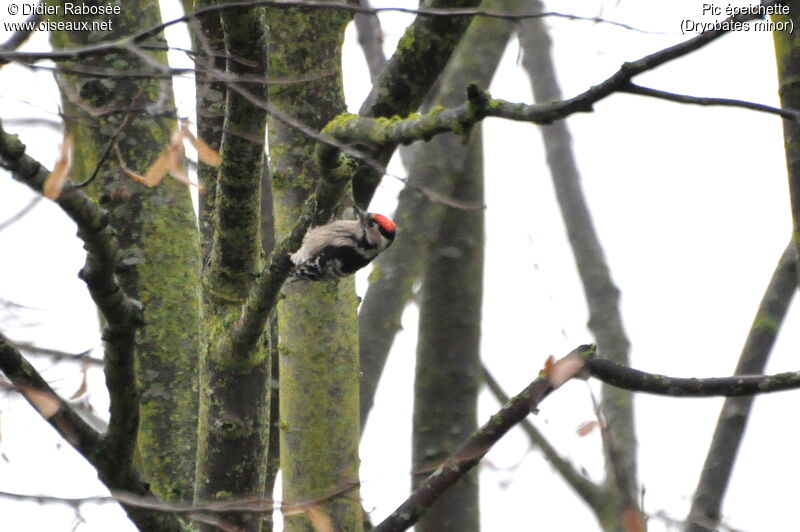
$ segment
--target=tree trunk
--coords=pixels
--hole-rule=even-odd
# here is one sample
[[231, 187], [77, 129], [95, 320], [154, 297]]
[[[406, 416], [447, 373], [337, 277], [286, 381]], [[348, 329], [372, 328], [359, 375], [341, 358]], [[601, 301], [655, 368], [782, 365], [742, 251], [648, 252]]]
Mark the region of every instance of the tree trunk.
[[[137, 462], [156, 494], [166, 500], [190, 500], [193, 486], [197, 404], [196, 383], [199, 342], [199, 270], [197, 229], [187, 186], [167, 177], [158, 187], [147, 188], [122, 172], [112, 149], [87, 190], [108, 212], [119, 242], [120, 264], [117, 273], [127, 294], [143, 303], [145, 324], [136, 333], [136, 373], [140, 402]], [[133, 53], [117, 52], [83, 58], [78, 62], [59, 63], [64, 70], [71, 67], [116, 72], [153, 72], [152, 78], [108, 77], [58, 73], [67, 130], [74, 138], [74, 177], [81, 180], [90, 177], [117, 130], [116, 144], [126, 166], [142, 175], [168, 145], [176, 124], [171, 81]], [[158, 2], [151, 0], [129, 6], [114, 18], [113, 30], [100, 34], [103, 40], [115, 39], [161, 23]], [[96, 41], [99, 33], [87, 31], [51, 32], [51, 42], [55, 49], [80, 47]], [[146, 52], [156, 61], [166, 65], [165, 52]], [[96, 17], [85, 15], [78, 19], [89, 21]], [[165, 46], [162, 35], [153, 39]]]
[[[422, 287], [415, 385], [413, 444], [413, 467], [415, 488], [477, 429], [477, 400], [480, 383], [480, 327], [483, 280], [484, 213], [482, 209], [461, 209], [450, 207], [445, 212], [437, 240], [432, 249]], [[450, 488], [431, 507], [414, 528], [419, 532], [452, 531], [476, 531], [480, 529], [478, 498], [478, 472], [477, 467]], [[457, 151], [466, 161], [464, 172], [456, 177], [454, 197], [461, 202], [483, 204], [483, 168], [481, 130], [479, 125], [473, 130], [469, 144]]]
[[[358, 387], [359, 377], [356, 315], [357, 301], [352, 277], [341, 281], [295, 282], [284, 286], [285, 299], [278, 305], [280, 369], [280, 449], [286, 531], [316, 530], [330, 519], [335, 530], [359, 531], [362, 525], [358, 485]], [[322, 129], [328, 121], [345, 110], [341, 74], [341, 46], [344, 28], [351, 16], [345, 11], [284, 8], [267, 9], [271, 35], [269, 56], [272, 76], [295, 82], [270, 85], [270, 105], [315, 131]], [[269, 139], [275, 226], [278, 239], [287, 235], [295, 223], [299, 207], [316, 185], [318, 174], [313, 156], [316, 144], [292, 124], [288, 124], [272, 115], [269, 124]]]
[[[778, 74], [778, 81], [781, 107], [787, 109], [795, 109], [800, 108], [800, 86], [796, 83], [800, 74], [800, 43], [793, 32], [785, 31], [774, 31], [773, 35]], [[800, 124], [795, 120], [783, 120], [784, 140], [786, 155], [792, 217], [793, 223], [793, 239], [798, 252], [796, 260], [800, 260]], [[800, 1], [792, 0], [784, 4], [789, 6], [790, 15], [777, 15], [772, 18], [776, 22], [787, 22], [791, 19], [792, 24], [800, 22]], [[800, 277], [800, 267], [797, 272]]]
[[[250, 83], [250, 78], [264, 79], [267, 74], [267, 30], [262, 8], [221, 10], [220, 19], [227, 61], [225, 73], [227, 82], [225, 112], [220, 145], [220, 159], [213, 205], [201, 204], [201, 220], [211, 225], [203, 228], [205, 237], [210, 239], [210, 248], [204, 270], [204, 309], [206, 344], [200, 378], [200, 407], [195, 498], [197, 502], [238, 500], [264, 497], [266, 458], [269, 434], [269, 395], [270, 363], [266, 334], [252, 348], [228, 349], [244, 304], [262, 267], [262, 244], [260, 238], [260, 202], [262, 169], [265, 162], [264, 154], [266, 113], [263, 107], [266, 97], [265, 83]], [[258, 532], [261, 527], [262, 516], [259, 512], [221, 513], [222, 518], [241, 530]], [[214, 32], [215, 20], [202, 22], [206, 28]], [[218, 530], [216, 525], [203, 524], [201, 530]], [[211, 214], [205, 214], [204, 208], [214, 209]]]

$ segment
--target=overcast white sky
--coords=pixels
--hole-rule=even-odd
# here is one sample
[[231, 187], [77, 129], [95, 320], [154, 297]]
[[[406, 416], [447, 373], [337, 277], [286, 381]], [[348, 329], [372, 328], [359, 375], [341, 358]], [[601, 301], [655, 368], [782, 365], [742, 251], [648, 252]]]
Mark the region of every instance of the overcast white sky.
[[[568, 119], [588, 199], [615, 280], [622, 291], [623, 317], [631, 342], [634, 367], [679, 376], [718, 376], [731, 374], [763, 290], [791, 232], [780, 118], [744, 110], [693, 107], [628, 95], [615, 95], [597, 105], [594, 113]], [[534, 378], [548, 354], [562, 355], [591, 338], [585, 327], [586, 310], [545, 164], [539, 133], [533, 125], [489, 119], [484, 127], [487, 182], [487, 262], [485, 284], [483, 357], [509, 393], [516, 393]], [[77, 275], [84, 257], [73, 226], [50, 202], [42, 202], [29, 216], [0, 234], [0, 298], [28, 306], [0, 319], [3, 332], [14, 338], [72, 352], [99, 346], [94, 309]], [[550, 19], [559, 78], [564, 94], [569, 97], [608, 77], [620, 64], [681, 41], [681, 20], [714, 20], [702, 15], [702, 3], [688, 1], [549, 2], [549, 9], [623, 22], [654, 33], [640, 33], [602, 24]], [[746, 531], [782, 530], [794, 516], [798, 428], [784, 413], [796, 410], [798, 394], [791, 392], [758, 399], [723, 512], [729, 524]], [[722, 401], [637, 397], [636, 407], [640, 450], [640, 479], [646, 488], [645, 509], [684, 519]], [[482, 515], [486, 530], [596, 530], [598, 525], [518, 431], [514, 431], [489, 454], [482, 470]], [[417, 312], [410, 306], [404, 318], [405, 331], [395, 345], [362, 448], [362, 496], [378, 521], [403, 501], [409, 483], [411, 390]], [[18, 398], [0, 396], [0, 490], [77, 497], [103, 493], [93, 471]], [[728, 97], [779, 105], [771, 34], [753, 31], [730, 34], [702, 50], [636, 79], [643, 85], [692, 95]], [[58, 95], [49, 73], [10, 65], [0, 69], [0, 115], [9, 131], [18, 132], [32, 155], [51, 167], [61, 138], [58, 129], [37, 123], [23, 126], [8, 119], [34, 117], [58, 121]], [[578, 438], [574, 429], [593, 415], [586, 385], [572, 382], [549, 398], [533, 421], [571, 459], [598, 480], [603, 475], [599, 434]], [[0, 498], [0, 514], [9, 530], [72, 530], [76, 512], [65, 506], [15, 502]], [[494, 97], [531, 102], [529, 82], [518, 66], [518, 44], [512, 39], [491, 91]], [[796, 370], [799, 340], [797, 310], [791, 310], [768, 368], [770, 372]], [[368, 76], [351, 28], [348, 32], [347, 96], [355, 111], [368, 91]], [[78, 531], [126, 530], [121, 512], [112, 505], [82, 507]], [[33, 195], [0, 173], [0, 222], [21, 209]], [[41, 361], [45, 376], [67, 397], [81, 380], [76, 369]], [[371, 210], [391, 213], [399, 184], [387, 177]], [[410, 16], [381, 15], [389, 52]], [[91, 374], [91, 399], [100, 414], [108, 408], [100, 371]], [[187, 80], [177, 98], [183, 115], [193, 117], [192, 82]], [[481, 400], [481, 421], [498, 408], [488, 395]], [[38, 34], [25, 48], [42, 50], [47, 46], [46, 34]], [[169, 1], [163, 16], [177, 17], [177, 2]], [[176, 29], [168, 35], [176, 44], [189, 45]], [[0, 20], [7, 20], [8, 0], [0, 0]], [[509, 277], [509, 260], [524, 276]], [[651, 530], [667, 530], [663, 521], [652, 520]], [[390, 170], [401, 176], [405, 170], [395, 164]], [[407, 4], [388, 0], [374, 5]]]

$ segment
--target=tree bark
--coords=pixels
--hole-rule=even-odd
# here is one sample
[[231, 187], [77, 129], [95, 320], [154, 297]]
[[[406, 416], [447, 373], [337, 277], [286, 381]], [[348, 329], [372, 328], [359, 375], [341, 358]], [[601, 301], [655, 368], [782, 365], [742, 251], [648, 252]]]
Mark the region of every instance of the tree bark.
[[[412, 451], [414, 489], [477, 429], [477, 399], [481, 378], [480, 352], [481, 312], [483, 285], [484, 211], [480, 209], [468, 210], [448, 207], [444, 214], [438, 237], [431, 251], [422, 286], [416, 370]], [[480, 529], [478, 487], [478, 471], [473, 470], [445, 492], [431, 507], [414, 528], [419, 532], [454, 531], [476, 531]], [[481, 127], [473, 130], [468, 145], [461, 148], [456, 155], [464, 158], [464, 171], [455, 177], [454, 198], [460, 201], [483, 204], [483, 165]]]
[[[295, 282], [284, 286], [285, 299], [278, 305], [280, 416], [280, 448], [285, 524], [286, 531], [310, 531], [329, 519], [336, 530], [360, 531], [362, 523], [358, 484], [358, 381], [359, 377], [356, 320], [357, 301], [352, 277], [341, 281]], [[293, 8], [267, 9], [271, 37], [269, 54], [272, 76], [297, 82], [270, 85], [270, 105], [305, 126], [318, 131], [345, 109], [341, 75], [341, 45], [344, 29], [351, 16], [342, 11]], [[272, 115], [269, 124], [269, 140], [275, 227], [278, 240], [291, 231], [303, 202], [316, 186], [319, 174], [313, 155], [317, 144], [292, 125], [277, 119]]]
[[[90, 195], [107, 211], [119, 242], [119, 266], [116, 272], [127, 294], [143, 303], [145, 324], [137, 332], [135, 348], [140, 421], [138, 434], [137, 461], [155, 493], [167, 500], [190, 500], [193, 486], [197, 402], [196, 385], [199, 344], [199, 268], [197, 231], [188, 188], [169, 178], [153, 189], [143, 186], [120, 170], [113, 150], [88, 188]], [[90, 177], [115, 132], [120, 131], [115, 141], [126, 166], [142, 174], [168, 145], [176, 124], [171, 79], [155, 76], [151, 79], [76, 75], [57, 73], [68, 130], [74, 138], [73, 176]], [[101, 40], [112, 40], [160, 23], [158, 2], [144, 1], [114, 17], [113, 31], [99, 33]], [[159, 72], [153, 65], [132, 53], [118, 52], [83, 59], [78, 63], [59, 63], [66, 68], [80, 66], [116, 72]], [[88, 31], [51, 32], [53, 49], [80, 47], [97, 40], [99, 34]], [[165, 52], [146, 52], [154, 61], [166, 65]], [[91, 21], [95, 16], [82, 15], [79, 20]], [[154, 39], [164, 46], [162, 35]]]
[[[465, 155], [463, 141], [459, 136], [450, 134], [410, 145], [406, 158], [409, 176], [409, 185], [401, 191], [394, 218], [401, 230], [390, 252], [378, 257], [359, 315], [359, 335], [362, 376], [361, 387], [361, 421], [363, 429], [374, 402], [376, 390], [394, 338], [399, 330], [402, 313], [412, 294], [412, 288], [422, 275], [429, 250], [437, 235], [446, 206], [443, 202], [433, 201], [414, 188], [419, 187], [446, 198], [452, 196], [455, 177], [464, 173]], [[429, 109], [437, 105], [452, 106], [464, 102], [467, 88], [472, 82], [483, 88], [488, 87], [513, 29], [513, 24], [505, 20], [478, 18], [467, 32], [440, 78], [436, 89], [428, 98], [422, 108]], [[487, 7], [511, 11], [519, 4], [518, 0], [503, 0], [489, 3]]]
[[[800, 42], [795, 33], [787, 31], [774, 31], [773, 35], [778, 74], [778, 81], [781, 107], [785, 109], [800, 109], [800, 87], [797, 82], [800, 71]], [[800, 123], [796, 120], [783, 120], [784, 139], [790, 196], [790, 205], [793, 223], [793, 239], [800, 258]], [[790, 15], [777, 15], [772, 18], [776, 22], [790, 22], [794, 24], [800, 23], [800, 0], [791, 0], [783, 5], [788, 5]], [[796, 272], [800, 277], [800, 267]]]
[[[261, 211], [260, 198], [265, 139], [266, 113], [263, 108], [266, 97], [266, 84], [241, 81], [267, 76], [267, 32], [263, 8], [222, 10], [220, 19], [227, 61], [225, 75], [227, 86], [220, 149], [220, 158], [213, 204], [200, 206], [213, 209], [213, 215], [202, 215], [201, 219], [213, 225], [204, 229], [211, 246], [204, 273], [205, 348], [200, 377], [200, 406], [195, 501], [200, 503], [264, 497], [269, 428], [269, 397], [270, 361], [265, 338], [252, 346], [230, 352], [229, 345], [262, 264], [262, 244], [260, 239]], [[260, 531], [262, 516], [259, 512], [222, 513], [223, 518], [244, 531]], [[200, 530], [218, 530], [214, 524], [202, 524]]]
[[[572, 148], [572, 140], [565, 120], [540, 127], [557, 199], [584, 290], [589, 312], [588, 326], [594, 335], [601, 355], [619, 364], [628, 365], [630, 344], [624, 329], [619, 306], [619, 290], [614, 283], [582, 189], [581, 178]], [[615, 493], [619, 501], [619, 511], [597, 516], [607, 530], [620, 530], [623, 525], [618, 521], [629, 506], [637, 506], [637, 479], [636, 442], [632, 393], [603, 384], [601, 409], [607, 425], [606, 452], [606, 489], [611, 497]], [[541, 103], [561, 100], [562, 96], [551, 51], [551, 41], [544, 22], [540, 17], [523, 21], [520, 25], [520, 44], [524, 52], [522, 63], [530, 78], [535, 101]], [[543, 4], [538, 0], [528, 0], [525, 11], [543, 11]]]

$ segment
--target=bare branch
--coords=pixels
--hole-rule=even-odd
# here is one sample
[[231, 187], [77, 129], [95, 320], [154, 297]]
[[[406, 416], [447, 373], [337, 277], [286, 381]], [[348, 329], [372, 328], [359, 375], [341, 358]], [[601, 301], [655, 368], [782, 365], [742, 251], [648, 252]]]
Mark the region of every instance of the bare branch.
[[601, 358], [589, 357], [587, 361], [587, 369], [591, 375], [606, 383], [630, 391], [677, 397], [735, 397], [748, 396], [792, 390], [800, 388], [800, 372], [787, 372], [770, 375], [746, 375], [710, 378], [679, 378], [649, 373], [623, 366]]
[[[119, 460], [117, 467], [121, 470], [131, 463], [138, 424], [138, 393], [133, 369], [134, 335], [141, 322], [141, 305], [127, 296], [121, 287], [114, 272], [117, 251], [116, 244], [106, 213], [95, 205], [80, 189], [66, 188], [55, 201], [78, 226], [78, 235], [87, 251], [86, 264], [78, 275], [86, 284], [92, 297], [106, 321], [102, 337], [105, 342], [106, 376], [110, 397], [110, 408], [111, 416], [105, 445], [116, 452]], [[12, 172], [13, 177], [40, 193], [49, 172], [41, 164], [25, 153], [25, 147], [16, 136], [6, 133], [0, 123], [0, 165]]]
[[[600, 352], [618, 363], [628, 365], [630, 344], [624, 328], [619, 302], [619, 290], [614, 281], [584, 193], [577, 161], [572, 148], [572, 138], [566, 122], [562, 120], [539, 128], [545, 147], [548, 165], [561, 214], [584, 292], [589, 314], [588, 326], [594, 336]], [[606, 421], [603, 436], [607, 475], [606, 496], [612, 496], [614, 490], [626, 489], [615, 498], [621, 502], [634, 500], [637, 460], [632, 397], [629, 393], [612, 387], [604, 386], [602, 390], [602, 416]], [[536, 103], [557, 101], [563, 98], [558, 82], [548, 30], [541, 18], [521, 22], [518, 33], [523, 53], [522, 64], [527, 71]], [[529, 9], [544, 9], [540, 0], [528, 0], [526, 4]], [[600, 520], [602, 513], [595, 512]]]
[[[8, 39], [4, 43], [0, 44], [0, 52], [9, 52], [17, 50], [26, 41], [27, 41], [34, 32], [36, 27], [42, 16], [38, 10], [34, 10], [34, 13], [30, 15], [27, 19], [19, 24], [19, 29], [13, 32]], [[43, 1], [39, 0], [36, 5], [37, 8]]]
[[395, 7], [374, 8], [357, 5], [350, 3], [307, 0], [240, 0], [203, 8], [114, 41], [102, 42], [79, 48], [50, 52], [20, 52], [0, 50], [0, 65], [13, 61], [30, 63], [48, 59], [55, 61], [74, 60], [89, 56], [119, 51], [131, 45], [138, 45], [173, 25], [190, 21], [203, 15], [210, 13], [262, 6], [297, 6], [346, 11], [358, 14], [373, 15], [382, 12], [393, 12], [406, 13], [429, 18], [469, 18], [478, 16], [516, 21], [525, 19], [549, 17], [608, 24], [629, 30], [646, 33], [659, 33], [645, 31], [626, 24], [612, 21], [597, 17], [588, 17], [551, 11], [545, 12], [511, 13], [474, 7], [453, 8], [445, 7], [427, 7], [417, 8]]
[[72, 409], [68, 403], [56, 394], [34, 367], [27, 362], [18, 350], [10, 343], [6, 337], [0, 334], [0, 370], [8, 378], [15, 388], [66, 441], [88, 459], [100, 452], [102, 440], [100, 434], [93, 429], [76, 413]]
[[310, 226], [315, 211], [316, 201], [315, 196], [311, 196], [306, 202], [298, 219], [290, 235], [278, 244], [270, 254], [267, 264], [257, 281], [254, 289], [243, 306], [241, 317], [236, 324], [236, 328], [229, 336], [229, 340], [223, 352], [223, 356], [236, 357], [242, 352], [250, 352], [263, 333], [267, 321], [278, 299], [281, 289], [293, 266], [289, 255], [298, 249], [307, 230]]
[[[520, 428], [525, 432], [532, 444], [540, 450], [545, 458], [561, 476], [564, 481], [579, 495], [584, 502], [594, 509], [595, 513], [599, 515], [607, 501], [600, 487], [577, 471], [573, 464], [564, 459], [529, 419], [525, 418], [520, 423]], [[487, 387], [500, 404], [507, 404], [510, 400], [498, 382], [484, 364], [482, 365], [482, 374]]]
[[[383, 51], [383, 33], [380, 20], [376, 13], [356, 13], [354, 20], [358, 35], [358, 40], [363, 50], [370, 73], [370, 76], [373, 84], [376, 82], [387, 61]], [[360, 6], [366, 8], [371, 8], [369, 0], [360, 0]]]
[[[391, 251], [376, 258], [375, 271], [380, 273], [372, 278], [359, 313], [359, 337], [360, 361], [362, 374], [360, 396], [361, 426], [363, 430], [374, 401], [375, 393], [394, 338], [399, 329], [402, 312], [412, 294], [412, 286], [421, 275], [431, 246], [445, 211], [441, 204], [451, 205], [455, 181], [464, 173], [468, 149], [456, 135], [444, 135], [428, 142], [416, 144], [400, 151], [411, 177], [405, 182], [406, 188], [400, 192], [394, 218], [402, 229]], [[495, 20], [479, 20], [470, 26], [422, 106], [424, 110], [439, 106], [452, 106], [463, 100], [463, 87], [473, 82], [485, 88], [489, 85], [514, 26], [507, 22]], [[504, 0], [491, 2], [493, 6], [501, 5], [506, 7], [520, 2]], [[448, 196], [448, 200], [430, 204], [431, 197], [438, 199]], [[467, 202], [460, 201], [458, 208], [463, 208]]]
[[[722, 501], [727, 489], [736, 457], [746, 429], [754, 397], [737, 397], [727, 399], [723, 404], [712, 440], [693, 498], [692, 506], [687, 519], [686, 532], [705, 532], [715, 529], [719, 523]], [[734, 374], [739, 375], [759, 373], [763, 372], [791, 301], [796, 291], [796, 254], [794, 245], [791, 241], [778, 263], [757, 311]]]
[[452, 455], [447, 459], [390, 515], [374, 528], [374, 532], [397, 532], [405, 530], [413, 526], [430, 506], [443, 492], [475, 466], [499, 439], [530, 413], [553, 391], [566, 381], [576, 376], [585, 363], [585, 358], [596, 350], [594, 346], [582, 345], [577, 348], [554, 364], [550, 373], [544, 372], [524, 390], [513, 398], [485, 424], [477, 431]]
[[784, 118], [795, 121], [800, 121], [800, 111], [792, 109], [784, 109], [771, 106], [742, 100], [722, 98], [700, 97], [678, 94], [642, 86], [631, 83], [620, 91], [645, 96], [681, 103], [705, 106], [720, 106], [735, 107], [778, 115]]
[[[541, 124], [548, 124], [579, 112], [592, 112], [594, 104], [612, 94], [626, 90], [634, 77], [699, 49], [727, 33], [728, 24], [701, 34], [691, 39], [646, 56], [636, 61], [624, 63], [617, 72], [607, 79], [573, 98], [546, 104], [530, 105], [490, 99], [488, 95], [473, 88], [468, 91], [468, 102], [462, 106], [433, 112], [414, 119], [380, 122], [373, 119], [353, 115], [343, 117], [329, 128], [330, 133], [341, 141], [348, 142], [358, 141], [375, 143], [380, 146], [390, 146], [407, 143], [419, 139], [428, 139], [433, 136], [448, 131], [462, 132], [473, 124], [487, 117], [498, 117]], [[731, 22], [746, 21], [762, 17], [752, 14], [739, 14], [725, 20]], [[325, 155], [331, 160], [333, 155]]]
[[[371, 91], [362, 105], [359, 114], [371, 117], [405, 116], [418, 109], [444, 69], [469, 26], [471, 18], [453, 18], [439, 19], [418, 15], [412, 24], [407, 27], [398, 47], [374, 83]], [[363, 208], [368, 206], [382, 176], [372, 168], [362, 163], [353, 172], [353, 196], [355, 203]], [[432, 8], [448, 7], [473, 8], [480, 4], [480, 0], [432, 0], [425, 5]], [[397, 142], [380, 142], [375, 158], [382, 164], [387, 164], [396, 147]]]
[[7, 339], [8, 342], [21, 351], [28, 353], [34, 356], [41, 356], [50, 358], [59, 361], [66, 361], [83, 363], [87, 362], [93, 365], [100, 366], [104, 366], [104, 359], [96, 358], [89, 356], [92, 350], [92, 348], [79, 353], [70, 353], [55, 349], [44, 348], [28, 343], [12, 342]]
[[28, 204], [15, 214], [10, 217], [2, 222], [0, 222], [0, 231], [1, 231], [12, 225], [21, 219], [30, 212], [31, 212], [36, 205], [42, 200], [42, 196], [35, 196]]

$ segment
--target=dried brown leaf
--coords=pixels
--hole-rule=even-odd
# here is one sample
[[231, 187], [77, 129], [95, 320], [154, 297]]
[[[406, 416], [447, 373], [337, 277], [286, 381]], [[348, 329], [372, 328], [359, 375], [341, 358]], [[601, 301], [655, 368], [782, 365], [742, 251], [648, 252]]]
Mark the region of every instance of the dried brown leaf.
[[68, 399], [76, 399], [86, 394], [88, 390], [88, 380], [89, 358], [85, 357], [82, 364], [82, 379], [81, 383], [79, 387]]
[[43, 196], [49, 199], [54, 200], [58, 198], [66, 183], [71, 167], [72, 136], [67, 132], [60, 147], [60, 154], [51, 173], [47, 177], [43, 185]]
[[200, 138], [196, 137], [189, 129], [187, 124], [182, 125], [182, 131], [185, 137], [188, 138], [191, 143], [197, 151], [199, 160], [212, 166], [217, 166], [220, 164], [221, 160], [220, 154]]
[[540, 376], [545, 376], [551, 374], [552, 371], [555, 365], [555, 358], [553, 355], [549, 355], [545, 362], [543, 369], [540, 372]]
[[308, 507], [307, 510], [307, 514], [314, 528], [315, 532], [335, 532], [333, 522], [329, 515], [324, 512], [320, 506], [315, 504]]
[[123, 172], [136, 181], [146, 184], [146, 178], [123, 165], [120, 166]]
[[[158, 157], [146, 172], [142, 183], [149, 187], [154, 187], [160, 184], [164, 177], [177, 165], [176, 160], [178, 156], [178, 150], [175, 149], [175, 145], [171, 144], [161, 152]], [[182, 145], [179, 145], [181, 154], [182, 156]]]
[[592, 432], [599, 427], [599, 422], [596, 420], [589, 420], [591, 421], [586, 421], [580, 424], [576, 431], [578, 435], [582, 437], [586, 436]]
[[182, 183], [197, 187], [203, 193], [202, 187], [190, 181], [183, 165], [185, 151], [183, 147], [183, 139], [187, 133], [191, 135], [186, 125], [172, 132], [170, 143], [159, 155], [143, 176], [127, 167], [119, 151], [117, 153], [121, 169], [130, 177], [148, 187], [154, 187], [160, 184], [166, 175], [170, 175]]

